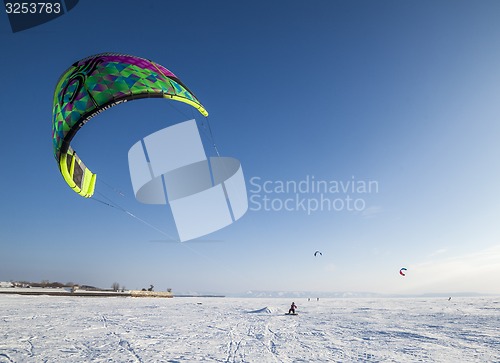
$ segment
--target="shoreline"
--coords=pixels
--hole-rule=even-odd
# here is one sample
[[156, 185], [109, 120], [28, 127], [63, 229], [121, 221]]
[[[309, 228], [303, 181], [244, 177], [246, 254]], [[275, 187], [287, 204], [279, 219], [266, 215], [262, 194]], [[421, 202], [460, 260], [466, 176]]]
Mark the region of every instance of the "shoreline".
[[76, 290], [72, 291], [71, 289], [57, 288], [0, 288], [0, 295], [4, 294], [7, 295], [22, 295], [37, 296], [41, 295], [54, 296], [65, 296], [88, 297], [147, 297], [170, 298], [174, 297], [172, 292], [157, 291], [128, 290], [123, 292], [115, 291], [98, 291]]

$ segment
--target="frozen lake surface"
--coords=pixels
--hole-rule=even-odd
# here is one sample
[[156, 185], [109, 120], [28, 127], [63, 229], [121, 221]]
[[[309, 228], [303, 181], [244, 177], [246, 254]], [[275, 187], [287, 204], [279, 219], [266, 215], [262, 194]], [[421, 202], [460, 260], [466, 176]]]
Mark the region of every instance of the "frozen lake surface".
[[144, 298], [94, 298], [0, 295], [0, 362], [259, 362], [500, 362], [500, 297], [470, 298], [423, 298], [379, 299], [304, 299], [296, 300], [299, 316], [285, 316], [292, 299], [228, 298], [180, 298], [166, 299]]

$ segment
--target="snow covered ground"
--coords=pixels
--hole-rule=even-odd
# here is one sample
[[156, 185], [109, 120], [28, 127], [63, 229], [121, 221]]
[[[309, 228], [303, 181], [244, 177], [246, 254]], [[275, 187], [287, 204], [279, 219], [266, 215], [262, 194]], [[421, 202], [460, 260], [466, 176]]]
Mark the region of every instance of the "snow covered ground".
[[291, 303], [290, 299], [232, 298], [180, 298], [166, 299], [144, 298], [94, 298], [0, 295], [0, 362], [259, 362], [500, 362], [500, 297], [454, 298], [450, 301], [442, 298], [346, 299], [296, 300], [299, 316], [284, 316]]

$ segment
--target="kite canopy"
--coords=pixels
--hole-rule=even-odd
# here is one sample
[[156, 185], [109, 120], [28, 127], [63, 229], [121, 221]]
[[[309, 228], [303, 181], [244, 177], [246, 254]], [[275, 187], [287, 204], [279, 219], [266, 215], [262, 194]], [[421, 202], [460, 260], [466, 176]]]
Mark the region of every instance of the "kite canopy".
[[405, 267], [401, 268], [399, 272], [401, 274], [399, 275], [406, 276], [404, 272], [405, 271], [407, 271], [407, 268], [403, 268]]
[[205, 117], [208, 113], [191, 91], [169, 70], [158, 64], [146, 59], [134, 56], [110, 53], [104, 53], [85, 58], [76, 62], [62, 74], [56, 86], [53, 105], [53, 122], [52, 131], [54, 155], [58, 162], [61, 173], [68, 184], [73, 190], [82, 196], [89, 197], [93, 195], [97, 176], [89, 170], [70, 146], [70, 142], [81, 127], [92, 118], [110, 107], [132, 100], [142, 98], [166, 98], [186, 103], [196, 108]]
[[320, 251], [316, 251], [314, 254], [314, 256], [317, 256], [318, 254], [322, 256], [322, 253]]

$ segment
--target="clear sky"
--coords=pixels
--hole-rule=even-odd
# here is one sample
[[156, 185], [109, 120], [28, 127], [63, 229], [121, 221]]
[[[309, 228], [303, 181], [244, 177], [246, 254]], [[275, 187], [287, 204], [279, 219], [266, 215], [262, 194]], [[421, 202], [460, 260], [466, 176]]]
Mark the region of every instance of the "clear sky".
[[[232, 293], [256, 290], [368, 291], [385, 293], [464, 292], [500, 293], [500, 192], [500, 100], [500, 1], [487, 1], [179, 1], [82, 0], [73, 10], [57, 19], [25, 31], [12, 33], [5, 13], [0, 14], [0, 29], [2, 82], [0, 136], [1, 177], [0, 182], [0, 280], [47, 280], [109, 287], [115, 281], [130, 288], [154, 287], [178, 292], [201, 291]], [[220, 153], [241, 160], [251, 208], [241, 220], [198, 241], [181, 244], [117, 209], [78, 196], [63, 181], [52, 153], [51, 122], [53, 92], [59, 76], [76, 60], [108, 50], [152, 59], [170, 69], [193, 91], [210, 113], [209, 120]], [[76, 136], [72, 144], [88, 166], [99, 174], [97, 188], [102, 194], [170, 236], [177, 235], [168, 206], [141, 205], [134, 199], [127, 162], [128, 148], [154, 131], [199, 115], [176, 101], [138, 100], [112, 108], [92, 119]], [[327, 190], [313, 190], [313, 179], [329, 186]], [[398, 275], [401, 267], [407, 267], [406, 277]], [[284, 182], [290, 190], [279, 189]]]

